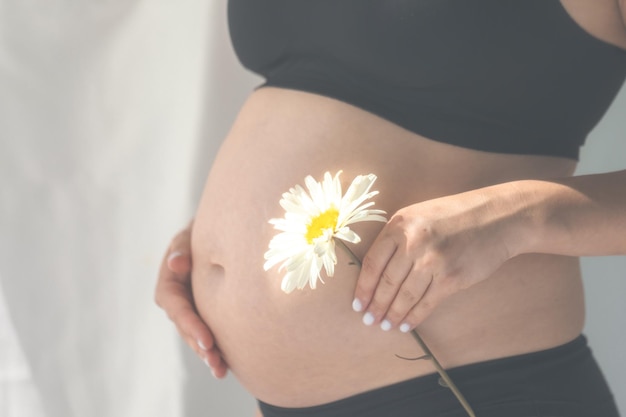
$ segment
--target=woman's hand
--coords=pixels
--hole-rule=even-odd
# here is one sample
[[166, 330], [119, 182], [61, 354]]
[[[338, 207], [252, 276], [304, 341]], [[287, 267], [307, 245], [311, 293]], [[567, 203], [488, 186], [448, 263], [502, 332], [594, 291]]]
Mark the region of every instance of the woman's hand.
[[443, 301], [452, 294], [476, 284], [489, 277], [507, 260], [517, 254], [508, 241], [510, 236], [519, 237], [519, 209], [499, 198], [495, 186], [489, 188], [426, 201], [403, 208], [394, 214], [378, 235], [363, 259], [363, 266], [357, 282], [353, 307], [355, 311], [365, 311], [363, 318], [365, 324], [379, 324], [384, 331], [397, 327], [404, 333], [414, 329]]
[[217, 378], [221, 378], [226, 375], [228, 368], [217, 346], [210, 330], [198, 315], [194, 305], [191, 290], [191, 229], [193, 221], [188, 226], [174, 237], [164, 257], [161, 265], [155, 293], [156, 304], [164, 310], [176, 326], [179, 333], [185, 341], [203, 360], [211, 368], [213, 375]]
[[444, 300], [451, 295], [487, 279], [507, 260], [522, 253], [541, 253], [570, 256], [588, 256], [626, 254], [626, 194], [623, 187], [626, 182], [626, 170], [607, 173], [569, 177], [553, 180], [519, 180], [415, 204], [399, 210], [384, 227], [364, 257], [362, 270], [358, 279], [353, 307], [356, 311], [365, 311], [364, 320], [366, 324], [380, 323], [383, 329], [399, 328], [406, 332], [416, 327]]

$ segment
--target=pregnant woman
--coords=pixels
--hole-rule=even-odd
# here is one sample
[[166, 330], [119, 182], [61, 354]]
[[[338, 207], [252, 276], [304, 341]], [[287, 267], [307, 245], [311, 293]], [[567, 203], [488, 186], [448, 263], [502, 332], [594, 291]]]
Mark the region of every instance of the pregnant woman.
[[[156, 297], [187, 341], [221, 378], [228, 367], [247, 390], [258, 399], [262, 416], [464, 416], [464, 410], [438, 378], [430, 361], [406, 361], [423, 354], [408, 331], [417, 329], [479, 416], [617, 417], [614, 401], [581, 333], [585, 318], [578, 256], [626, 254], [626, 171], [573, 177], [581, 144], [609, 106], [626, 78], [626, 5], [621, 0], [484, 0], [468, 2], [448, 0], [229, 0], [228, 18], [233, 46], [242, 64], [267, 80], [249, 96], [225, 140], [210, 172], [193, 225], [174, 239], [162, 267]], [[364, 263], [361, 270], [340, 250], [334, 276], [323, 276], [324, 284], [286, 294], [281, 289], [282, 273], [276, 268], [262, 269], [269, 242], [276, 232], [267, 220], [282, 217], [281, 195], [309, 175], [320, 181], [325, 172], [339, 172], [345, 188], [356, 175], [375, 173], [375, 207], [386, 211], [390, 221], [353, 224], [362, 241], [350, 247]]]

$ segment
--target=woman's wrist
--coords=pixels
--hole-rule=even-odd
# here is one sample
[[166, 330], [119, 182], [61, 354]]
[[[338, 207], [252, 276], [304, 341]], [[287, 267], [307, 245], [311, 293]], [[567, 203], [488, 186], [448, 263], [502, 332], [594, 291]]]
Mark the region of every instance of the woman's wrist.
[[510, 258], [527, 253], [538, 252], [541, 245], [543, 226], [546, 222], [545, 208], [538, 202], [542, 199], [537, 188], [533, 186], [532, 181], [521, 180], [495, 185], [485, 189], [492, 201], [494, 216], [500, 217], [500, 238], [507, 249]]
[[623, 254], [626, 252], [626, 195], [624, 191], [626, 182], [626, 170], [611, 173], [569, 177], [558, 180], [521, 180], [494, 186], [495, 199], [504, 201], [503, 205], [509, 205], [509, 211], [512, 215], [511, 228], [505, 235], [507, 244], [515, 255], [523, 253], [541, 253], [571, 256], [589, 256]]

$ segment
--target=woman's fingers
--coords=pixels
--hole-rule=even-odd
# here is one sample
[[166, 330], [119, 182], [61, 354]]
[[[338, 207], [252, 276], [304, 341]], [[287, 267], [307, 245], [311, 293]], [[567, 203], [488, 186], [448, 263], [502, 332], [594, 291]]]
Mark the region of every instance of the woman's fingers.
[[[380, 323], [383, 330], [390, 330], [392, 322], [383, 320], [389, 318], [388, 311], [393, 302], [399, 297], [404, 297], [404, 294], [400, 294], [401, 287], [407, 288], [405, 284], [413, 267], [412, 263], [407, 262], [405, 257], [396, 252], [397, 256], [393, 256], [386, 266], [381, 275], [371, 300], [367, 307], [363, 320], [365, 324], [376, 324]], [[404, 313], [408, 312], [408, 308]]]
[[216, 344], [213, 335], [202, 319], [198, 316], [193, 300], [191, 289], [191, 222], [188, 227], [176, 235], [172, 241], [164, 257], [160, 268], [158, 280], [155, 292], [155, 303], [163, 309], [174, 323], [183, 340], [192, 348], [211, 369], [214, 375], [219, 378], [225, 376], [228, 368]]
[[445, 297], [453, 292], [446, 279], [437, 278], [435, 273], [426, 268], [420, 269], [406, 263], [399, 259], [392, 258], [380, 277], [373, 296], [369, 304], [364, 310], [363, 321], [366, 325], [379, 324], [382, 329], [386, 331], [396, 327], [405, 332], [411, 330], [424, 320]]
[[513, 256], [509, 245], [504, 244], [519, 234], [519, 212], [511, 209], [509, 202], [500, 203], [500, 193], [490, 188], [476, 190], [420, 202], [398, 210], [383, 228], [369, 249], [360, 272], [355, 291], [354, 309], [363, 313], [365, 324], [380, 323], [385, 330], [398, 327], [401, 331], [408, 331], [419, 325], [447, 298], [488, 278], [505, 262]]
[[445, 287], [437, 287], [433, 284], [434, 278], [430, 285], [419, 302], [415, 304], [401, 321], [399, 326], [399, 330], [406, 333], [412, 330], [424, 320], [427, 316], [431, 314], [435, 307], [441, 303], [449, 293]]
[[407, 235], [399, 226], [399, 221], [392, 219], [383, 229], [372, 244], [364, 258], [362, 268], [357, 281], [353, 306], [354, 311], [363, 312], [363, 322], [367, 325], [380, 325], [383, 330], [389, 330], [399, 325], [401, 321], [422, 297], [430, 284], [430, 275], [423, 276], [425, 272], [415, 263], [419, 259], [415, 252], [415, 242], [409, 242]]
[[427, 295], [431, 292], [434, 279], [433, 274], [420, 274], [419, 271], [411, 271], [411, 274], [405, 279], [391, 303], [386, 311], [382, 313], [384, 316], [381, 326], [384, 330], [388, 330], [398, 327], [403, 331], [407, 331], [405, 324], [410, 324], [413, 329], [413, 322], [407, 322], [406, 315], [420, 305], [426, 305], [429, 297]]
[[[215, 344], [211, 349], [204, 349], [196, 339], [187, 336], [183, 336], [183, 340], [188, 344], [210, 369], [213, 375], [217, 378], [221, 378], [227, 375], [228, 367], [220, 351]], [[178, 329], [179, 333], [183, 335], [183, 330]]]
[[191, 258], [189, 252], [190, 251], [178, 249], [170, 253], [167, 257], [167, 268], [172, 272], [178, 275], [185, 275], [191, 273]]
[[402, 214], [391, 219], [373, 242], [364, 258], [363, 265], [356, 285], [353, 309], [363, 313], [363, 322], [367, 325], [379, 325], [384, 330], [399, 328], [403, 331], [407, 331], [418, 325], [445, 297], [453, 292], [454, 280], [445, 276], [446, 272], [456, 260], [442, 250], [441, 240], [422, 221], [418, 221], [413, 217]]
[[[166, 266], [168, 270], [180, 276], [187, 276], [191, 271], [191, 230], [193, 225], [193, 221], [191, 221], [186, 228], [182, 230], [172, 239], [165, 258], [166, 262]], [[163, 272], [163, 266], [162, 264], [161, 272]]]
[[[353, 309], [358, 312], [364, 311], [370, 304], [377, 288], [379, 284], [380, 278], [387, 267], [389, 261], [395, 253], [397, 246], [394, 241], [379, 235], [370, 248], [370, 249], [363, 259], [362, 266], [357, 282], [353, 304]], [[365, 323], [368, 320], [364, 319]]]

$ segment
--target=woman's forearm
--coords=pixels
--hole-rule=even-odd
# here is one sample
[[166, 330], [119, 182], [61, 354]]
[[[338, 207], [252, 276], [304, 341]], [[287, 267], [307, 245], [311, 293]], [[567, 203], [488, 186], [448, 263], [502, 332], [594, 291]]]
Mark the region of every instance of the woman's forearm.
[[511, 239], [509, 244], [515, 248], [515, 253], [545, 253], [575, 256], [590, 256], [626, 254], [626, 170], [609, 173], [577, 176], [552, 181], [524, 180], [493, 187], [494, 191], [508, 196], [519, 209], [520, 240], [516, 242]]
[[626, 170], [612, 173], [572, 177], [555, 180], [518, 180], [416, 203], [398, 210], [384, 226], [365, 255], [355, 291], [355, 310], [364, 312], [365, 324], [386, 323], [387, 328], [398, 326], [402, 330], [413, 330], [444, 300], [451, 295], [481, 282], [493, 275], [506, 261], [515, 256], [527, 253], [541, 253], [572, 256], [626, 254]]

